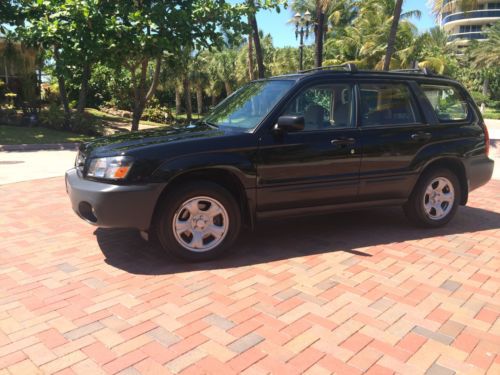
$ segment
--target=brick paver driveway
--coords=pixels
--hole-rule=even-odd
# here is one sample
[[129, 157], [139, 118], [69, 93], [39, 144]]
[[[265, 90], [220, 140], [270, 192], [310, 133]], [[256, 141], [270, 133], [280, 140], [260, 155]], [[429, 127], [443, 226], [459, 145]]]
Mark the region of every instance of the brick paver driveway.
[[96, 229], [84, 223], [71, 212], [62, 178], [0, 186], [0, 370], [0, 374], [63, 373], [95, 374], [104, 373], [229, 373], [320, 374], [332, 372], [354, 374], [366, 371], [377, 374], [397, 372], [407, 374], [500, 373], [500, 181], [494, 181], [471, 195], [469, 208], [461, 208], [455, 221], [448, 228], [436, 230], [417, 230], [410, 226], [397, 208], [261, 224], [255, 233], [245, 232], [237, 247], [237, 252], [218, 262], [190, 265], [166, 258], [153, 245], [145, 244], [134, 231]]

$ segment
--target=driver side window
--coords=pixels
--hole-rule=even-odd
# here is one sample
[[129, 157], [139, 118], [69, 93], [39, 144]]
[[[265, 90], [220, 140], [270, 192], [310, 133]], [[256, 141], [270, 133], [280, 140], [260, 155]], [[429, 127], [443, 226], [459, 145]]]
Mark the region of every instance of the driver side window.
[[303, 131], [312, 131], [325, 130], [339, 128], [346, 128], [352, 126], [353, 105], [353, 90], [351, 85], [345, 84], [334, 84], [330, 85], [319, 85], [308, 88], [304, 90], [289, 103], [282, 115], [287, 116], [303, 116], [305, 121], [305, 126]]

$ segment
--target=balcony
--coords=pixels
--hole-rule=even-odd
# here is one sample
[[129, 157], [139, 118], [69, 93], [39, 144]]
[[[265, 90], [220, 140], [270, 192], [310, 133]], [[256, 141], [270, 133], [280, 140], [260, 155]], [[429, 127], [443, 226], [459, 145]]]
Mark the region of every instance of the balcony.
[[483, 33], [479, 32], [471, 32], [467, 33], [461, 33], [453, 34], [448, 37], [448, 42], [452, 42], [458, 40], [482, 40], [487, 39], [487, 35]]
[[500, 10], [490, 9], [492, 10], [485, 10], [471, 11], [464, 13], [456, 13], [448, 15], [444, 17], [441, 23], [443, 25], [455, 21], [470, 19], [483, 18], [500, 18]]

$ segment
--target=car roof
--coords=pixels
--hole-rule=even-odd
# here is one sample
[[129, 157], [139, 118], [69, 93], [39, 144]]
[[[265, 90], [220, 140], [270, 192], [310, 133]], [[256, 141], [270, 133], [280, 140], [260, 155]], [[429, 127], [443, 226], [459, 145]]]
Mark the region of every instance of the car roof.
[[297, 81], [309, 78], [332, 77], [378, 78], [383, 79], [392, 78], [414, 80], [439, 80], [443, 82], [456, 83], [456, 81], [449, 77], [435, 74], [430, 69], [404, 69], [387, 71], [371, 70], [358, 70], [354, 64], [345, 64], [347, 65], [333, 66], [328, 66], [302, 71], [296, 73], [288, 74], [267, 78], [264, 80], [290, 80]]

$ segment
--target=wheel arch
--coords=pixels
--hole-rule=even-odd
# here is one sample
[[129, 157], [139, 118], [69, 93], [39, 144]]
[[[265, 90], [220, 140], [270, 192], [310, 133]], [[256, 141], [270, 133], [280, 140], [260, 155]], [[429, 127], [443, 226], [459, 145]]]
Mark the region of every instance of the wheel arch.
[[243, 223], [253, 228], [254, 224], [254, 213], [253, 200], [247, 194], [247, 192], [240, 178], [232, 171], [228, 168], [220, 167], [209, 167], [182, 171], [172, 176], [158, 198], [155, 207], [154, 213], [152, 219], [152, 224], [159, 214], [158, 209], [161, 205], [160, 203], [165, 199], [171, 191], [179, 186], [193, 181], [200, 180], [212, 182], [219, 185], [227, 190], [235, 199], [240, 207]]
[[469, 189], [467, 175], [464, 163], [459, 158], [453, 157], [442, 157], [444, 158], [435, 159], [428, 162], [422, 169], [417, 182], [424, 174], [433, 169], [444, 168], [449, 170], [453, 172], [457, 177], [459, 181], [460, 185], [461, 194], [460, 205], [466, 205], [468, 200]]

